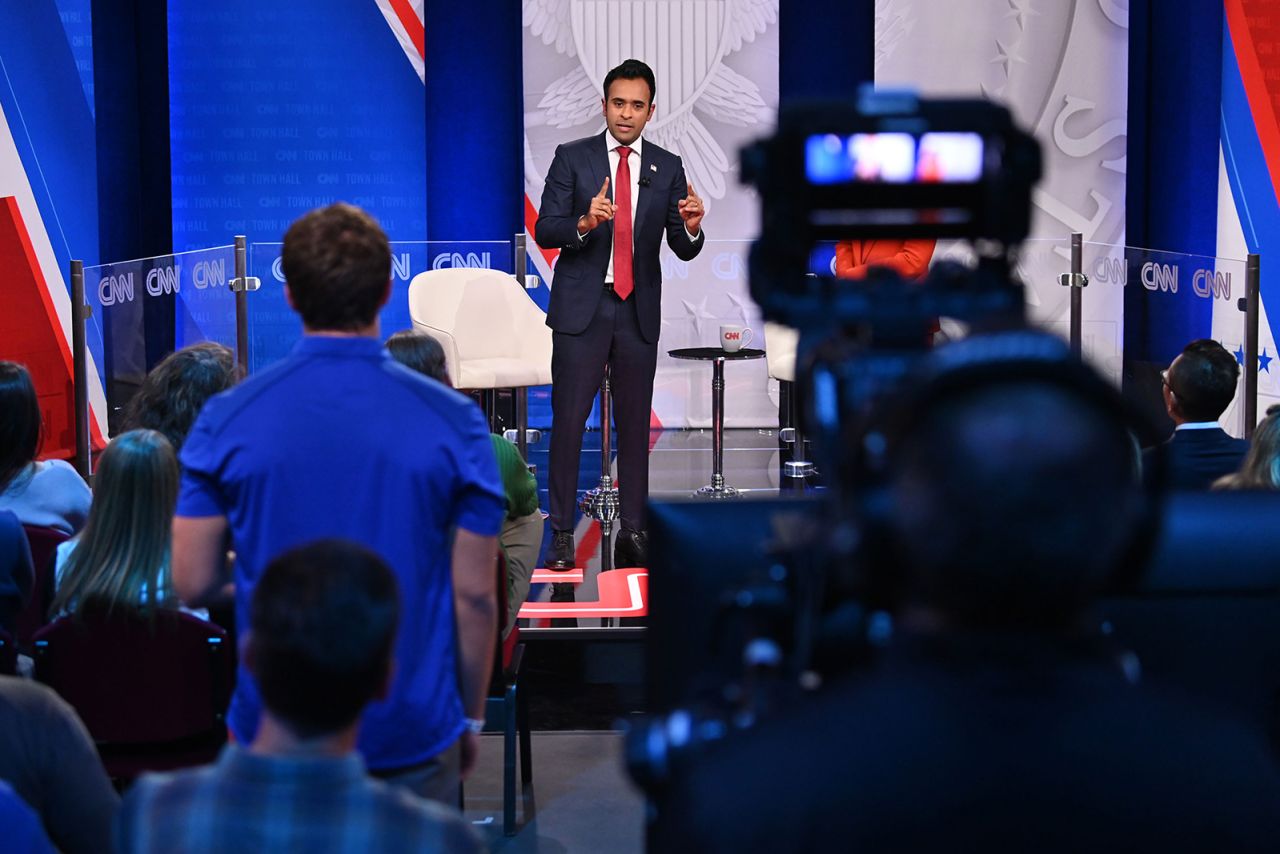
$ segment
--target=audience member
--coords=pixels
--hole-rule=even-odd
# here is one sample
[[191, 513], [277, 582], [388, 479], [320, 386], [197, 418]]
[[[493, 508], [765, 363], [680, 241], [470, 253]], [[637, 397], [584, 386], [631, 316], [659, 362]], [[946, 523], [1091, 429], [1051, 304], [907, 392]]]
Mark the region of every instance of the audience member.
[[[506, 503], [506, 514], [499, 537], [499, 545], [506, 559], [507, 573], [507, 612], [504, 623], [504, 638], [515, 625], [519, 610], [527, 598], [531, 585], [531, 577], [539, 559], [546, 522], [539, 508], [536, 479], [516, 447], [502, 436], [489, 434], [496, 458]], [[409, 367], [446, 385], [451, 385], [447, 371], [446, 358], [442, 346], [431, 336], [412, 330], [403, 330], [388, 337], [387, 348], [393, 358]]]
[[71, 465], [61, 460], [37, 461], [43, 434], [42, 419], [34, 386], [26, 368], [18, 363], [0, 361], [0, 509], [13, 511], [23, 525], [50, 527], [69, 534], [79, 531], [85, 522], [91, 501], [91, 490]]
[[178, 451], [205, 402], [211, 397], [233, 386], [238, 378], [234, 354], [227, 346], [213, 342], [203, 342], [177, 350], [166, 357], [147, 374], [140, 389], [130, 401], [126, 411], [125, 429], [145, 428], [160, 431]]
[[1143, 519], [1143, 497], [1118, 396], [1069, 355], [1063, 343], [1036, 333], [1005, 334], [994, 340], [981, 336], [939, 349], [931, 362], [939, 371], [899, 420], [904, 427], [887, 450], [886, 551], [876, 571], [891, 573], [903, 601], [895, 636], [870, 670], [831, 684], [790, 711], [705, 749], [664, 795], [655, 843], [702, 851], [894, 851], [1275, 850], [1280, 841], [1280, 781], [1266, 739], [1235, 720], [1140, 683], [1105, 640], [1086, 628], [1085, 607], [1115, 580]]
[[[59, 545], [56, 551], [54, 614], [95, 611], [100, 613], [143, 612], [153, 608], [181, 608], [171, 583], [171, 530], [180, 474], [172, 445], [160, 432], [145, 429], [126, 432], [111, 441], [102, 454], [96, 474], [96, 498], [83, 531], [78, 536]], [[206, 610], [188, 611], [206, 619]]]
[[1213, 485], [1213, 489], [1238, 490], [1280, 490], [1280, 405], [1274, 405], [1268, 409], [1266, 417], [1258, 424], [1250, 441], [1250, 446], [1239, 471], [1220, 477]]
[[[394, 362], [379, 342], [379, 311], [391, 293], [390, 249], [386, 236], [370, 216], [351, 205], [337, 204], [305, 214], [285, 234], [282, 261], [288, 302], [300, 314], [305, 335], [290, 356], [206, 403], [181, 452], [182, 484], [174, 526], [174, 583], [179, 596], [192, 603], [224, 585], [225, 536], [229, 528], [236, 554], [234, 573], [237, 625], [246, 625], [249, 600], [267, 563], [290, 547], [324, 536], [338, 536], [364, 544], [386, 559], [398, 576], [405, 614], [396, 641], [397, 674], [387, 700], [369, 709], [359, 733], [359, 749], [371, 771], [434, 799], [456, 803], [459, 778], [472, 768], [490, 674], [497, 624], [494, 562], [502, 512], [501, 488], [481, 411], [464, 398]], [[239, 743], [252, 743], [257, 732], [260, 698], [253, 675], [241, 666], [229, 714], [230, 727]]]
[[25, 533], [16, 515], [3, 509], [0, 513], [0, 628], [12, 635], [17, 617], [31, 594], [34, 578], [31, 550]]
[[273, 852], [282, 851], [333, 852], [468, 852], [480, 850], [475, 836], [456, 812], [369, 777], [355, 748], [360, 715], [367, 703], [387, 697], [393, 673], [392, 651], [399, 611], [395, 575], [375, 553], [354, 544], [330, 539], [292, 550], [273, 560], [259, 580], [252, 601], [244, 664], [254, 676], [262, 699], [259, 727], [249, 746], [228, 745], [216, 764], [195, 770], [143, 776], [126, 798], [117, 824], [116, 841], [119, 852]]
[[1220, 427], [1218, 420], [1234, 398], [1239, 374], [1239, 366], [1234, 356], [1217, 342], [1210, 339], [1199, 339], [1189, 343], [1162, 374], [1162, 392], [1166, 410], [1176, 426], [1173, 436], [1159, 448], [1148, 449], [1144, 454], [1144, 475], [1150, 480], [1158, 469], [1157, 453], [1163, 454], [1165, 488], [1179, 491], [1208, 489], [1217, 479], [1239, 469], [1248, 448], [1248, 442], [1230, 436]]
[[[50, 688], [24, 679], [0, 675], [0, 780], [6, 781], [28, 805], [38, 813], [50, 838], [62, 852], [92, 854], [110, 850], [111, 827], [119, 802], [88, 733], [75, 711]], [[0, 822], [7, 834], [9, 825]], [[10, 850], [1, 842], [0, 849]]]

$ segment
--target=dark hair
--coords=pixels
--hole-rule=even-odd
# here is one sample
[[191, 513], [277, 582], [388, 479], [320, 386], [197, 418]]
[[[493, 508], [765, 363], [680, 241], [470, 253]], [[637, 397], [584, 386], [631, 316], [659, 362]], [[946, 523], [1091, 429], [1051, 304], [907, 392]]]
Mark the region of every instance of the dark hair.
[[251, 603], [247, 660], [267, 709], [301, 737], [312, 737], [340, 731], [356, 721], [365, 705], [375, 697], [389, 675], [399, 612], [396, 579], [385, 562], [375, 552], [351, 542], [329, 538], [293, 549], [273, 559], [258, 582]]
[[982, 627], [1059, 628], [1067, 624], [1113, 580], [1136, 531], [1142, 499], [1132, 443], [1120, 418], [1083, 394], [1041, 379], [1011, 379], [952, 391], [922, 408], [897, 451], [891, 470], [892, 542], [906, 575], [909, 598], [934, 608], [959, 624]]
[[447, 385], [452, 385], [447, 370], [444, 350], [438, 341], [429, 335], [418, 331], [410, 329], [397, 332], [387, 339], [386, 348], [395, 360], [418, 372]]
[[654, 102], [656, 94], [656, 85], [654, 73], [650, 67], [642, 61], [632, 58], [624, 61], [619, 65], [608, 72], [604, 80], [603, 89], [604, 99], [608, 99], [610, 86], [616, 79], [625, 79], [629, 80], [640, 79], [647, 83], [650, 91], [650, 105]]
[[125, 429], [144, 428], [153, 429], [163, 433], [176, 450], [180, 449], [205, 402], [214, 395], [231, 387], [239, 379], [233, 352], [225, 346], [214, 342], [203, 342], [180, 349], [167, 356], [148, 373], [140, 389], [128, 404], [125, 419]]
[[376, 221], [360, 208], [344, 203], [335, 204], [309, 212], [294, 222], [285, 234], [282, 252], [282, 267], [294, 307], [307, 327], [314, 330], [351, 331], [373, 323], [386, 297], [391, 275], [391, 255], [387, 237]]
[[1211, 339], [1198, 339], [1186, 345], [1168, 373], [1167, 382], [1183, 417], [1194, 422], [1216, 421], [1231, 403], [1236, 391], [1240, 368], [1236, 358], [1219, 343]]
[[4, 489], [13, 478], [34, 461], [39, 451], [42, 439], [42, 420], [36, 393], [30, 374], [24, 366], [14, 362], [0, 361], [0, 490]]
[[110, 441], [102, 455], [96, 473], [93, 501], [85, 527], [65, 566], [52, 607], [53, 612], [70, 611], [80, 614], [98, 610], [109, 614], [119, 609], [152, 613], [156, 607], [177, 607], [170, 585], [171, 528], [179, 487], [179, 469], [173, 446], [161, 432], [145, 429], [128, 431]]

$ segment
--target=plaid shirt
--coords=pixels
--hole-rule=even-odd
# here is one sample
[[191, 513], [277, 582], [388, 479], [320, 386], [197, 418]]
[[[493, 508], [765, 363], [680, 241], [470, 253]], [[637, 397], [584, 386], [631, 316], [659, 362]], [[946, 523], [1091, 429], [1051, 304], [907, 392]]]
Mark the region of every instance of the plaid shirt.
[[195, 770], [142, 776], [125, 799], [114, 830], [118, 852], [362, 852], [430, 851], [477, 852], [483, 847], [457, 812], [367, 777], [360, 756], [300, 758], [252, 754], [237, 745], [229, 745], [216, 763]]

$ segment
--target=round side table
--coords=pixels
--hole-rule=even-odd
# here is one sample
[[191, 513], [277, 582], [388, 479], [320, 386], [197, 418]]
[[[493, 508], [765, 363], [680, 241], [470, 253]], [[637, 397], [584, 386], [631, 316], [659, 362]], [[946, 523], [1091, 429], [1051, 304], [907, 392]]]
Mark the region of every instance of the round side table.
[[695, 491], [696, 496], [718, 499], [736, 497], [739, 491], [725, 484], [723, 472], [724, 392], [724, 362], [729, 361], [743, 361], [764, 358], [765, 350], [745, 348], [730, 353], [718, 347], [698, 347], [669, 350], [668, 355], [676, 359], [711, 362], [713, 367], [711, 395], [712, 407], [713, 462], [711, 483]]

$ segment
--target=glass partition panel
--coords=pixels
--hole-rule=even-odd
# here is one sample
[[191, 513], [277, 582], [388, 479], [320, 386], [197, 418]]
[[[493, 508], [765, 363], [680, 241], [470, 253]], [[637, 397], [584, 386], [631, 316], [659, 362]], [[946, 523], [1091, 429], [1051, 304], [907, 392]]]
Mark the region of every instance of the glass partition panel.
[[[1071, 305], [1072, 288], [1063, 284], [1063, 276], [1070, 273], [1070, 237], [1038, 238], [1025, 241], [1020, 250], [1015, 271], [1025, 285], [1028, 316], [1032, 322], [1069, 340], [1070, 335]], [[1083, 357], [1102, 373], [1118, 385], [1121, 381], [1124, 343], [1122, 331], [1123, 293], [1117, 290], [1100, 293], [1088, 285], [1081, 295], [1081, 344]]]
[[86, 300], [92, 309], [87, 329], [87, 342], [94, 367], [98, 372], [107, 400], [109, 434], [119, 433], [124, 410], [150, 368], [174, 349], [204, 340], [215, 340], [235, 349], [234, 296], [227, 285], [233, 276], [233, 247], [225, 246], [88, 267], [84, 269]]
[[235, 276], [235, 247], [229, 245], [175, 256], [174, 267], [180, 287], [176, 290], [175, 349], [206, 341], [223, 344], [234, 352], [236, 348], [235, 292], [229, 287]]
[[[393, 241], [391, 245], [392, 261], [392, 294], [380, 316], [383, 339], [396, 331], [411, 327], [407, 296], [409, 284], [417, 274], [429, 270], [463, 266], [513, 272], [513, 253], [510, 241]], [[249, 295], [249, 345], [251, 371], [278, 360], [289, 352], [302, 334], [301, 323], [286, 301], [280, 242], [254, 242], [248, 246], [249, 275], [261, 279], [260, 290]]]
[[[1242, 260], [1163, 251], [1113, 244], [1085, 242], [1083, 246], [1083, 269], [1090, 281], [1084, 292], [1085, 315], [1101, 322], [1109, 315], [1119, 326], [1122, 344], [1121, 375], [1123, 394], [1158, 420], [1164, 418], [1161, 374], [1189, 341], [1201, 338], [1214, 338], [1235, 355], [1243, 369], [1235, 398], [1220, 420], [1225, 430], [1235, 436], [1244, 435], [1244, 361], [1245, 315], [1237, 303], [1244, 294], [1244, 264]], [[1260, 376], [1260, 389], [1270, 366]]]

